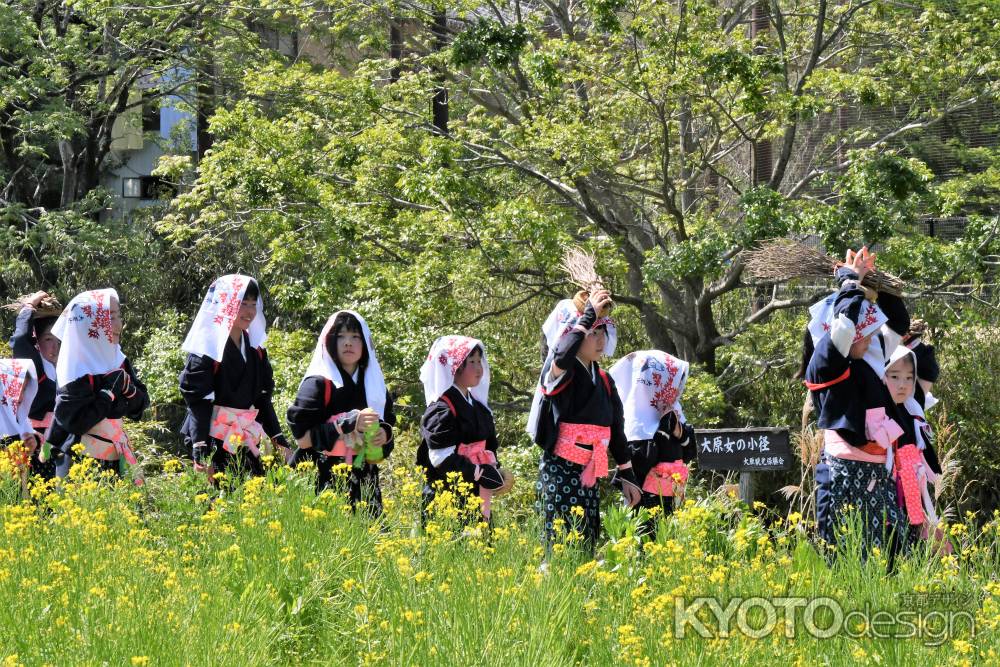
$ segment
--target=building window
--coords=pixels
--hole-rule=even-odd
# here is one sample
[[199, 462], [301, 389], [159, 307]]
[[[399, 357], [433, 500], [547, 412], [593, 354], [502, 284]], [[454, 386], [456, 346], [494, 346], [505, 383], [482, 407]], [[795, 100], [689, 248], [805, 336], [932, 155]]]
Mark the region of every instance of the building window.
[[141, 178], [127, 177], [122, 180], [122, 194], [123, 198], [140, 198], [141, 194]]
[[159, 103], [159, 99], [152, 99], [150, 100], [144, 99], [142, 107], [142, 128], [143, 132], [160, 132], [161, 126], [161, 108]]
[[144, 176], [140, 177], [128, 177], [123, 179], [123, 198], [135, 198], [145, 200], [150, 200], [174, 196], [177, 193], [175, 187], [164, 181], [159, 176]]

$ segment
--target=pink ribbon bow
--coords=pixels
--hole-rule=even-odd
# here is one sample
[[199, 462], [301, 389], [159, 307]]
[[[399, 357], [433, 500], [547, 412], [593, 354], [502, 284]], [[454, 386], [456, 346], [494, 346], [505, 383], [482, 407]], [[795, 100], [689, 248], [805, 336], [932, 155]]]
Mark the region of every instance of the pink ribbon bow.
[[905, 431], [891, 418], [887, 416], [884, 407], [867, 409], [865, 418], [867, 436], [870, 441], [874, 442], [886, 451], [886, 469], [890, 471], [893, 469], [893, 444]]
[[232, 454], [236, 454], [237, 446], [232, 443], [233, 436], [237, 436], [248, 448], [254, 455], [259, 457], [259, 443], [264, 436], [263, 427], [255, 420], [259, 410], [252, 408], [240, 410], [223, 406], [216, 406], [213, 415], [213, 420], [210, 431], [210, 436], [223, 442], [223, 449]]
[[[660, 496], [674, 496], [676, 483], [678, 487], [676, 491], [682, 492], [689, 475], [689, 471], [686, 465], [679, 461], [658, 463], [647, 475], [642, 488], [646, 492]], [[674, 480], [674, 474], [678, 475], [681, 481]]]
[[[497, 460], [494, 453], [486, 449], [486, 441], [482, 440], [467, 444], [460, 444], [456, 450], [459, 455], [476, 465], [475, 474], [475, 480], [478, 481], [482, 472], [480, 466], [485, 465], [497, 465]], [[491, 512], [491, 501], [494, 491], [480, 486], [479, 495], [483, 502], [481, 509], [484, 518], [489, 519]]]

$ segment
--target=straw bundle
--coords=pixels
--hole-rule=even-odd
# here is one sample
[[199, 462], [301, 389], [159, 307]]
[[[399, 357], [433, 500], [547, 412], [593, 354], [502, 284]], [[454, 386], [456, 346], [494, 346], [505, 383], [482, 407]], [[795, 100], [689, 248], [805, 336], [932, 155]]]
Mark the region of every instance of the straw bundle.
[[[829, 278], [834, 270], [843, 263], [814, 247], [788, 239], [776, 239], [762, 243], [756, 250], [745, 251], [742, 255], [744, 263], [744, 275], [752, 281], [770, 283], [781, 282], [797, 278], [820, 277]], [[862, 284], [874, 290], [891, 294], [901, 297], [904, 284], [899, 278], [887, 273], [876, 270], [865, 275]]]

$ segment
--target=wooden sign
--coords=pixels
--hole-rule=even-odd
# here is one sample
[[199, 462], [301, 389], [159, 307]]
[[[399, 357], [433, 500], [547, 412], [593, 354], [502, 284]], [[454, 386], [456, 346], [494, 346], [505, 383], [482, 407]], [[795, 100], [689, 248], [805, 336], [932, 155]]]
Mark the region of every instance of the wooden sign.
[[793, 463], [788, 430], [779, 428], [747, 428], [743, 429], [696, 429], [697, 456], [699, 468], [711, 470], [750, 472], [788, 470]]

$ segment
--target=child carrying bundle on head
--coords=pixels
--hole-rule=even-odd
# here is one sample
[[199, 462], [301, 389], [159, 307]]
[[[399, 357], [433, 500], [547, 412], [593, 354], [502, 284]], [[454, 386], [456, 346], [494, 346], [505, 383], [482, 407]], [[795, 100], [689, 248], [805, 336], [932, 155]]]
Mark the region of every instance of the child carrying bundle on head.
[[111, 288], [84, 292], [74, 297], [53, 326], [52, 333], [61, 340], [56, 366], [57, 392], [54, 410], [55, 425], [69, 435], [60, 447], [63, 455], [57, 462], [56, 476], [66, 477], [74, 463], [80, 459], [71, 447], [78, 443], [83, 445], [84, 456], [95, 459], [100, 468], [124, 477], [130, 469], [136, 483], [141, 483], [141, 474], [122, 422], [123, 418], [139, 420], [149, 402], [145, 387], [121, 350], [120, 340], [123, 324], [117, 292]]
[[816, 469], [817, 521], [821, 537], [832, 545], [837, 543], [837, 527], [843, 524], [850, 507], [856, 509], [862, 525], [862, 549], [865, 556], [876, 546], [889, 554], [890, 569], [896, 556], [908, 543], [907, 519], [898, 501], [894, 468], [898, 448], [916, 443], [911, 419], [896, 403], [885, 382], [885, 367], [909, 326], [909, 316], [900, 297], [862, 287], [861, 281], [874, 267], [874, 257], [864, 248], [858, 252], [848, 251], [845, 264], [836, 270], [840, 290], [812, 307], [810, 328], [817, 342], [806, 371], [806, 385], [811, 391], [818, 415], [818, 427], [824, 431], [824, 449]]
[[317, 467], [317, 492], [333, 484], [333, 467], [340, 464], [351, 466], [346, 479], [352, 509], [364, 500], [371, 516], [382, 515], [382, 501], [378, 465], [392, 452], [394, 445], [392, 428], [396, 421], [393, 406], [375, 350], [368, 325], [362, 316], [354, 311], [342, 310], [330, 316], [321, 331], [309, 366], [299, 387], [295, 401], [286, 414], [298, 447], [291, 460], [293, 467], [304, 461], [313, 461]]
[[[65, 440], [67, 434], [54, 427], [54, 411], [56, 392], [56, 363], [58, 359], [60, 341], [51, 331], [62, 309], [61, 305], [50, 295], [41, 290], [20, 300], [15, 306], [19, 306], [14, 332], [9, 342], [14, 356], [32, 361], [37, 372], [37, 390], [28, 415], [33, 428], [40, 441], [31, 458], [31, 472], [42, 479], [50, 479], [55, 476], [56, 458], [63, 455], [58, 448]], [[57, 448], [51, 447], [54, 441]]]
[[608, 477], [608, 452], [617, 463], [616, 478], [629, 505], [634, 507], [641, 500], [641, 490], [634, 470], [624, 430], [624, 411], [614, 381], [598, 364], [598, 360], [613, 353], [617, 338], [614, 323], [608, 316], [612, 305], [610, 292], [596, 285], [593, 292], [579, 292], [574, 298], [561, 301], [546, 320], [543, 330], [549, 347], [528, 421], [528, 432], [542, 450], [536, 487], [540, 512], [544, 518], [544, 542], [550, 546], [555, 537], [557, 520], [578, 530], [589, 549], [594, 550], [601, 531], [599, 479]]

